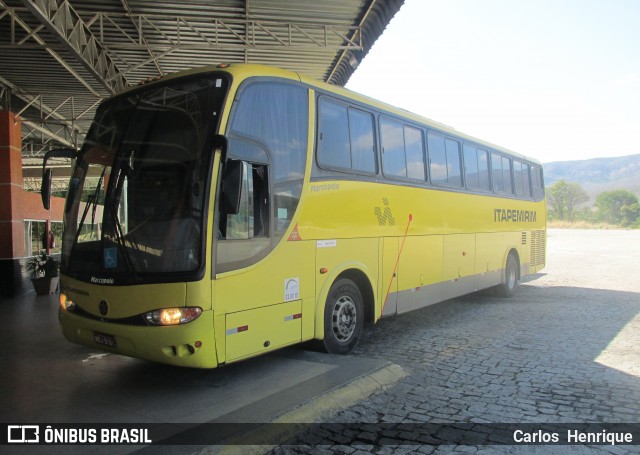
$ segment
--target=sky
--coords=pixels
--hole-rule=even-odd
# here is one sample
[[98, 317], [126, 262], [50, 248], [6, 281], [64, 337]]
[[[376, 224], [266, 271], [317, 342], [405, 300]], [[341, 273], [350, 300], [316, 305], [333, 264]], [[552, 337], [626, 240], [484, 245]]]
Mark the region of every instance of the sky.
[[545, 162], [632, 155], [640, 153], [640, 0], [407, 0], [356, 70], [346, 87], [360, 93], [448, 125], [460, 131]]

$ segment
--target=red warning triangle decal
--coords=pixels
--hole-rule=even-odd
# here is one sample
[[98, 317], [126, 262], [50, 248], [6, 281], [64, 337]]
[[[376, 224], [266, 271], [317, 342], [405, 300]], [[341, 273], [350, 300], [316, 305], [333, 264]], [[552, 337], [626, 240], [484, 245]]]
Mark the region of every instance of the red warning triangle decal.
[[300, 236], [298, 228], [298, 224], [296, 224], [294, 228], [288, 238], [288, 241], [299, 241], [303, 239]]

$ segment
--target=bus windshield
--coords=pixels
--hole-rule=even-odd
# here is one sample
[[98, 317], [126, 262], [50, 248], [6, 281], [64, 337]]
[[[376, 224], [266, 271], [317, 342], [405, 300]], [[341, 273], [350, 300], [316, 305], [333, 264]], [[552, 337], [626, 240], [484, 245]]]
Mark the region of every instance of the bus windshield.
[[212, 140], [217, 129], [228, 83], [224, 75], [210, 74], [204, 76], [177, 79], [118, 96], [102, 104], [98, 111], [76, 163], [69, 187], [64, 216], [62, 263], [64, 273], [78, 279], [106, 284], [161, 281], [169, 274], [183, 274], [185, 280], [196, 279], [203, 269], [203, 242], [208, 179], [212, 154]]

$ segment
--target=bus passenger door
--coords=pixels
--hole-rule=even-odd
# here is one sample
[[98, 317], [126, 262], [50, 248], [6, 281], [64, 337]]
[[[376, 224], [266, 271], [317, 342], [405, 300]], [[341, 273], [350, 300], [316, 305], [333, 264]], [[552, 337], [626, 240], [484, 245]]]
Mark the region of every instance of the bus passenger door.
[[276, 223], [282, 220], [273, 216], [283, 212], [286, 202], [270, 196], [275, 192], [269, 184], [269, 165], [260, 163], [229, 159], [226, 164], [220, 197], [215, 255], [215, 278], [213, 282], [213, 305], [216, 316], [215, 327], [219, 358], [229, 362], [253, 356], [301, 341], [303, 320], [303, 301], [305, 297], [312, 304], [314, 293], [313, 262], [299, 260], [313, 256], [313, 242], [307, 242], [286, 240], [278, 242]]

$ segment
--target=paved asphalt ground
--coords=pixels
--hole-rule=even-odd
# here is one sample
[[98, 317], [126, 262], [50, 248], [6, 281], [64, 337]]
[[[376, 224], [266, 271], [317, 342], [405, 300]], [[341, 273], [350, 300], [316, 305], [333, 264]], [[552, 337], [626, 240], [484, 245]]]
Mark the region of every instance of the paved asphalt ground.
[[[456, 435], [433, 440], [433, 444], [407, 443], [415, 433], [418, 440], [422, 424], [454, 423], [487, 424], [489, 429], [493, 423], [531, 423], [534, 430], [547, 423], [551, 432], [573, 423], [640, 423], [640, 231], [549, 230], [546, 269], [522, 285], [513, 299], [500, 299], [486, 295], [474, 295], [456, 299], [383, 321], [367, 329], [354, 355], [385, 360], [399, 365], [408, 374], [395, 384], [356, 405], [324, 416], [322, 422], [347, 424], [313, 428], [285, 445], [271, 450], [273, 454], [304, 453], [451, 453], [640, 453], [640, 445], [455, 445]], [[502, 437], [513, 438], [511, 430], [502, 433]], [[388, 423], [401, 423], [409, 426], [384, 426]], [[640, 444], [637, 432], [634, 444]]]

